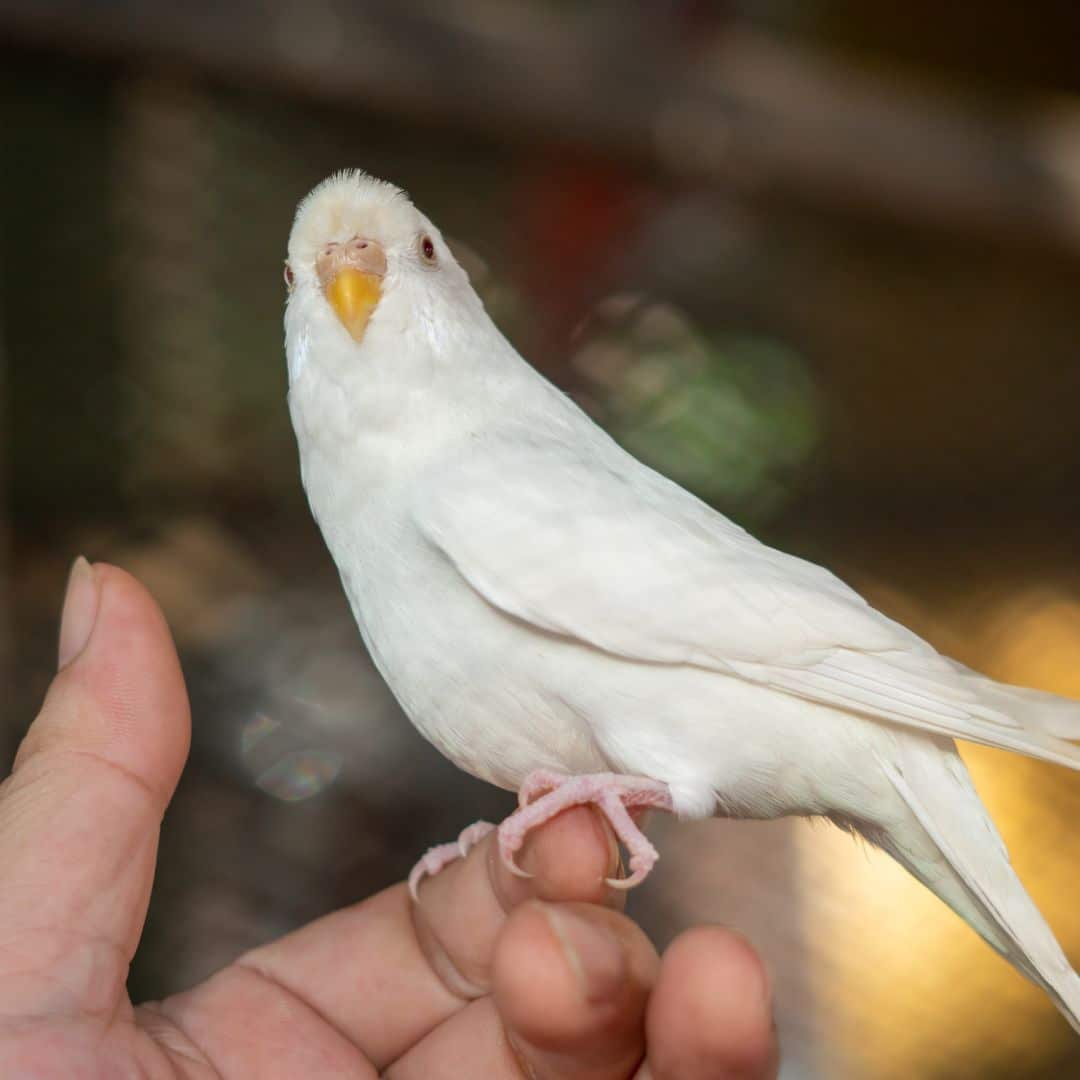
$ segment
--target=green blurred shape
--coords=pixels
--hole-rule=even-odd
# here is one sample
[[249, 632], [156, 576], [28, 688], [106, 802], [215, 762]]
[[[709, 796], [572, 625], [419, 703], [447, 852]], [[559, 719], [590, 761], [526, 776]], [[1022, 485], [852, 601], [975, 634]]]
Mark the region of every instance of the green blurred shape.
[[738, 334], [709, 336], [698, 331], [673, 307], [655, 304], [637, 306], [587, 344], [578, 357], [598, 405], [599, 419], [628, 451], [706, 500], [730, 510], [743, 520], [764, 521], [777, 513], [792, 495], [819, 440], [820, 426], [817, 394], [804, 360], [791, 348], [765, 337]]

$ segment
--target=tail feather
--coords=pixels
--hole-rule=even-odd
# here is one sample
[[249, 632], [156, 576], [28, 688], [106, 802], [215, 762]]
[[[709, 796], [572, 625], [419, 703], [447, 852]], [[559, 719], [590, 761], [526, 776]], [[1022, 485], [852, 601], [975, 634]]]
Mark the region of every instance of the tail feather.
[[900, 739], [900, 755], [891, 761], [879, 756], [879, 762], [910, 814], [872, 838], [967, 921], [984, 939], [1049, 996], [1074, 1029], [1080, 1034], [1080, 981], [1050, 929], [1013, 870], [1003, 842], [976, 793], [967, 770], [951, 745], [937, 738]]
[[838, 648], [809, 666], [770, 666], [733, 661], [728, 665], [743, 677], [841, 709], [937, 735], [974, 742], [1020, 753], [1080, 771], [1080, 702], [1029, 689], [1000, 684], [927, 649], [876, 654]]
[[1080, 702], [1050, 693], [997, 682], [950, 659], [950, 664], [984, 704], [1015, 719], [1029, 733], [1046, 735], [1058, 740], [1080, 741]]

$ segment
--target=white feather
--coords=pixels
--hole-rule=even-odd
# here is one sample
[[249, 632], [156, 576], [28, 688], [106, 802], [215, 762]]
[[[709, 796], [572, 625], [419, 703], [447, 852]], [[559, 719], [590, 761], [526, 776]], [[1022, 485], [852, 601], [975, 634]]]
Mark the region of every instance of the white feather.
[[[614, 770], [664, 781], [680, 814], [755, 817], [816, 813], [858, 829], [894, 855], [1050, 995], [1075, 1027], [1080, 1013], [1077, 979], [1022, 887], [949, 739], [954, 735], [1080, 768], [1080, 750], [1063, 739], [1080, 737], [1080, 704], [992, 682], [938, 655], [926, 642], [877, 611], [827, 570], [763, 546], [721, 515], [627, 455], [575, 406], [526, 364], [495, 328], [435, 227], [396, 189], [358, 174], [341, 174], [316, 190], [299, 209], [288, 249], [296, 283], [285, 315], [291, 403], [305, 487], [373, 659], [417, 728], [463, 769], [512, 789], [537, 767], [578, 773]], [[359, 345], [343, 330], [317, 286], [313, 259], [323, 243], [358, 235], [376, 239], [388, 254], [383, 294]], [[439, 269], [420, 268], [412, 254], [418, 232], [435, 238]]]
[[894, 760], [879, 758], [880, 766], [906, 804], [918, 827], [893, 826], [884, 847], [974, 927], [987, 942], [1050, 995], [1075, 1030], [1080, 1034], [1080, 979], [1071, 967], [1051, 931], [1013, 871], [1006, 848], [986, 812], [959, 757], [948, 746], [906, 742]]

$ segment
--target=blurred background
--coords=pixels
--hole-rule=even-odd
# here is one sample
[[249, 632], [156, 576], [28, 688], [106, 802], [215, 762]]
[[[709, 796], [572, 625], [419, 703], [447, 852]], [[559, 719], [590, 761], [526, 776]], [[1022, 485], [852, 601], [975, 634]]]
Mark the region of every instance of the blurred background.
[[[1071, 0], [963, 5], [875, 0], [444, 0], [443, 4], [67, 2], [0, 0], [0, 344], [4, 442], [1, 660], [6, 693], [0, 739], [8, 762], [53, 672], [57, 613], [68, 565], [76, 552], [126, 565], [152, 588], [170, 618], [193, 694], [193, 756], [165, 822], [158, 882], [130, 987], [136, 999], [183, 988], [257, 943], [401, 878], [421, 851], [476, 818], [502, 816], [511, 798], [457, 772], [414, 734], [368, 662], [302, 492], [285, 404], [282, 256], [295, 202], [332, 169], [356, 165], [404, 186], [448, 235], [496, 319], [523, 352], [632, 450], [774, 544], [829, 566], [952, 656], [999, 678], [1080, 697], [1080, 7]], [[721, 920], [751, 935], [774, 970], [786, 1077], [1063, 1077], [1080, 1075], [1078, 1043], [1047, 1001], [893, 863], [827, 826], [797, 822], [656, 825], [664, 862], [631, 905], [660, 944], [694, 919]], [[1080, 960], [1080, 776], [991, 750], [962, 748], [1025, 881], [1077, 964]]]

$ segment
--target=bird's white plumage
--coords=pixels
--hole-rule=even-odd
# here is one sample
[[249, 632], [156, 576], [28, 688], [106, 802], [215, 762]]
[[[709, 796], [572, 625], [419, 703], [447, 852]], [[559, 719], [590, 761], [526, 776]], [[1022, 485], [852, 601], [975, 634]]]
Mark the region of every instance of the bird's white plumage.
[[[877, 612], [844, 583], [820, 567], [768, 548], [677, 486], [634, 462], [606, 439], [594, 439], [587, 455], [581, 446], [519, 428], [486, 440], [483, 454], [475, 448], [432, 469], [415, 501], [417, 527], [450, 559], [470, 585], [496, 607], [545, 631], [572, 637], [609, 653], [649, 663], [690, 664], [733, 674], [823, 702], [994, 745], [1027, 750], [1030, 740], [1010, 713], [981, 702], [971, 680], [905, 628]], [[1064, 762], [1080, 760], [1076, 748], [1044, 737], [1045, 757]]]
[[[818, 813], [864, 833], [900, 860], [1051, 996], [1074, 1025], [1080, 1023], [1080, 982], [1009, 866], [1007, 855], [950, 740], [958, 736], [1080, 768], [1080, 704], [996, 684], [948, 660], [820, 567], [767, 548], [700, 501], [633, 459], [521, 359], [492, 324], [437, 230], [397, 189], [354, 172], [333, 177], [301, 203], [288, 249], [296, 281], [285, 318], [291, 401], [305, 487], [372, 656], [414, 724], [462, 768], [511, 788], [537, 767], [573, 773], [615, 770], [665, 782], [680, 814], [765, 817]], [[314, 260], [322, 244], [358, 236], [376, 239], [388, 254], [382, 297], [359, 344], [338, 324], [315, 279]], [[438, 255], [435, 268], [416, 258], [417, 236], [432, 236]]]

